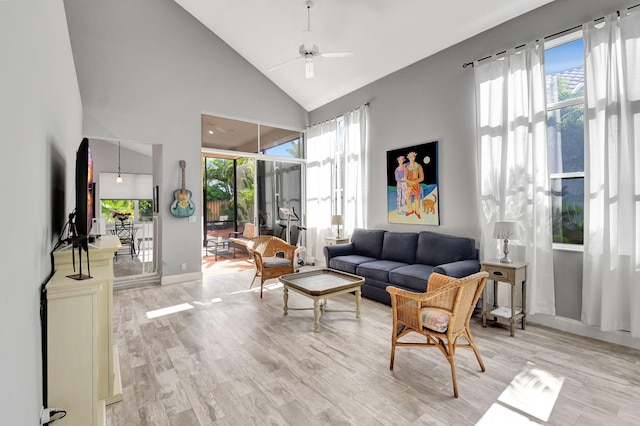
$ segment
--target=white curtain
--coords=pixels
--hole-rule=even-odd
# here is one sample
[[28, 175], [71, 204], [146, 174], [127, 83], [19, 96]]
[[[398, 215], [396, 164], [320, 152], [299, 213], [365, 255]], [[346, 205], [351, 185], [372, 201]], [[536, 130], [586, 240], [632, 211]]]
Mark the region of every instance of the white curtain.
[[474, 64], [476, 83], [479, 189], [481, 208], [481, 257], [486, 260], [501, 257], [500, 242], [493, 238], [493, 228], [496, 221], [516, 221], [519, 227], [520, 240], [512, 242], [512, 259], [528, 262], [527, 273], [527, 312], [555, 315], [550, 185], [547, 152], [545, 101], [545, 82], [543, 66], [544, 50], [542, 43], [530, 43], [522, 50], [517, 52], [512, 50], [500, 57]]
[[344, 219], [344, 235], [351, 235], [355, 227], [364, 228], [367, 222], [366, 211], [364, 203], [367, 197], [366, 187], [366, 153], [368, 134], [367, 128], [369, 106], [365, 105], [344, 115], [345, 137], [343, 153], [344, 175], [344, 196], [345, 202], [343, 215]]
[[582, 320], [605, 331], [622, 330], [630, 331], [633, 337], [640, 337], [640, 243], [638, 237], [640, 230], [640, 143], [637, 139], [640, 135], [640, 13], [624, 11], [619, 19], [616, 14], [605, 17], [604, 24], [587, 23], [583, 26], [585, 46], [585, 97], [586, 101], [585, 120], [585, 235], [583, 283]]
[[325, 244], [325, 237], [332, 235], [331, 223], [332, 211], [333, 179], [333, 172], [337, 134], [337, 121], [333, 119], [306, 129], [307, 156], [306, 175], [307, 188], [306, 193], [306, 206], [307, 224], [313, 224], [306, 231], [308, 255], [314, 257], [316, 265], [324, 265], [324, 259], [323, 248]]

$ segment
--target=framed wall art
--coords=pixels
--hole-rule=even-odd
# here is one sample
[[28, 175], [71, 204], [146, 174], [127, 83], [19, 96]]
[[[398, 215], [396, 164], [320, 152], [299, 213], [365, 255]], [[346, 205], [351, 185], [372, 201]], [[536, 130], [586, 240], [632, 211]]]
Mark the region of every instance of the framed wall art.
[[439, 207], [437, 141], [433, 141], [418, 145], [387, 151], [387, 165], [388, 223], [432, 225], [440, 225]]

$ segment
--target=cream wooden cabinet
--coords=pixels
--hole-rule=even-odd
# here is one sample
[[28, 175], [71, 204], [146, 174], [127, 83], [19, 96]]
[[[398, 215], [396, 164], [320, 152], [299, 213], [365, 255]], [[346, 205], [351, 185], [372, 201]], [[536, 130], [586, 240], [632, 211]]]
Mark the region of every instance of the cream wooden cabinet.
[[[122, 394], [118, 359], [113, 340], [113, 254], [121, 246], [117, 237], [104, 236], [89, 248], [90, 272], [87, 268], [85, 252], [82, 256], [82, 274], [90, 274], [92, 278], [81, 280], [66, 277], [74, 273], [71, 249], [54, 252], [55, 274], [47, 286], [47, 330], [48, 405], [66, 410], [65, 424], [81, 426], [103, 424], [105, 405], [122, 400]], [[75, 254], [76, 274], [79, 268], [78, 250]]]

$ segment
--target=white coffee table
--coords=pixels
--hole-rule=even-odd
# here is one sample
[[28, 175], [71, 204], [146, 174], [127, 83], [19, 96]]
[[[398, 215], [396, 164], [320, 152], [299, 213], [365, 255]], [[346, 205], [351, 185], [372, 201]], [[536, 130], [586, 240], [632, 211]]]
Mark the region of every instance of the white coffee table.
[[[356, 318], [360, 318], [361, 287], [364, 283], [364, 278], [359, 276], [330, 269], [321, 269], [312, 271], [290, 274], [280, 276], [279, 280], [283, 283], [284, 289], [283, 293], [284, 301], [284, 315], [288, 315], [288, 310], [314, 310], [314, 332], [318, 332], [320, 316], [325, 312], [356, 312]], [[356, 300], [356, 310], [331, 310], [326, 308], [328, 299], [335, 296], [351, 292], [355, 292]], [[314, 300], [313, 308], [292, 308], [288, 307], [288, 290], [292, 290]]]

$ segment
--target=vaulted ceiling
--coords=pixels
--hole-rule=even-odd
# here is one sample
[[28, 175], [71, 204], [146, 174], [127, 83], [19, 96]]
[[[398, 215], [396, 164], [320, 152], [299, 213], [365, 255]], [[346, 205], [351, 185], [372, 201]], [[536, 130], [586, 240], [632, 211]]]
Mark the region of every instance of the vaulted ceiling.
[[[174, 0], [230, 46], [308, 111], [312, 110], [383, 77], [506, 21], [552, 1], [548, 0], [459, 0], [452, 2], [429, 0], [314, 0], [309, 4], [304, 0], [206, 0]], [[317, 45], [319, 53], [351, 52], [353, 56], [333, 57], [312, 56], [314, 78], [305, 78], [305, 60], [298, 50], [305, 41], [308, 46]]]

